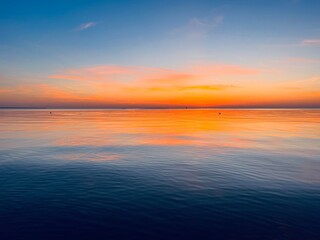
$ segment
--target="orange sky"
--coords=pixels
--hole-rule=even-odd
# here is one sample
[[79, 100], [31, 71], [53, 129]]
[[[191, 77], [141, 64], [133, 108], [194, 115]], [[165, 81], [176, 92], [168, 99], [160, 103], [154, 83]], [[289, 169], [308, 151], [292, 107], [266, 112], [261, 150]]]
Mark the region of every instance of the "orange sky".
[[46, 76], [47, 83], [22, 84], [17, 86], [0, 88], [2, 105], [15, 106], [62, 107], [195, 107], [253, 107], [257, 106], [266, 107], [274, 107], [315, 106], [319, 105], [320, 95], [320, 78], [316, 77], [291, 81], [269, 81], [263, 80], [279, 77], [279, 72], [274, 70], [233, 65], [211, 63], [207, 64], [192, 65], [178, 70], [137, 66], [130, 66], [108, 65], [64, 70], [58, 71], [54, 74]]

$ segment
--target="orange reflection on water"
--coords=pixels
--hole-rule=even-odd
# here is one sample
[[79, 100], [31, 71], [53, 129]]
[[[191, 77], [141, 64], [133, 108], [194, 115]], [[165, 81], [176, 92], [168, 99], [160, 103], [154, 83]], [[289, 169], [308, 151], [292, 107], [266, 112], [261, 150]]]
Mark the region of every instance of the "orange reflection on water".
[[10, 128], [14, 129], [16, 138], [24, 138], [37, 140], [42, 139], [41, 145], [76, 146], [114, 146], [147, 145], [190, 145], [213, 146], [222, 146], [242, 148], [259, 147], [266, 147], [290, 144], [283, 139], [298, 138], [318, 138], [320, 134], [319, 124], [320, 120], [320, 110], [238, 110], [222, 109], [218, 110], [198, 109], [189, 110], [46, 110], [24, 111], [1, 111], [1, 123], [0, 128], [3, 137], [12, 133]]

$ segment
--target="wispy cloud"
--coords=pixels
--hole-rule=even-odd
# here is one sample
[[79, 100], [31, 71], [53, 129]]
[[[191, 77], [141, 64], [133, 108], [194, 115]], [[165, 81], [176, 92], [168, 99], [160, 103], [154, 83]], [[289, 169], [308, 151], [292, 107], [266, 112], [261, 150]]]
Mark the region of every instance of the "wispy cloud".
[[235, 76], [254, 75], [260, 73], [259, 69], [254, 69], [236, 65], [214, 64], [206, 63], [208, 64], [194, 65], [188, 67], [188, 68], [181, 70], [176, 70], [160, 68], [133, 66], [107, 65], [86, 68], [70, 69], [66, 70], [59, 74], [49, 76], [49, 78], [56, 79], [75, 80], [79, 80], [99, 82], [117, 82], [126, 84], [131, 83], [140, 83], [154, 85], [170, 85], [181, 84], [183, 85], [191, 83], [191, 81], [200, 81], [206, 78]]
[[147, 88], [147, 90], [154, 91], [192, 91], [196, 90], [205, 91], [215, 91], [226, 90], [230, 88], [234, 88], [236, 87], [232, 85], [222, 84], [216, 84], [214, 85], [198, 85], [184, 86], [180, 86], [162, 87], [153, 87]]
[[200, 38], [204, 37], [211, 31], [215, 28], [222, 24], [224, 18], [222, 15], [218, 15], [213, 18], [214, 19], [207, 20], [196, 17], [192, 18], [188, 22], [185, 26], [178, 27], [173, 29], [170, 33], [175, 35], [179, 35], [181, 34], [188, 37], [197, 38], [201, 37]]
[[319, 76], [315, 76], [315, 77], [291, 81], [287, 81], [279, 84], [279, 87], [288, 89], [293, 90], [305, 90], [317, 92], [319, 98], [320, 96], [320, 78]]
[[79, 31], [85, 30], [92, 27], [96, 26], [96, 22], [86, 22], [88, 23], [84, 23], [77, 27], [76, 30]]
[[0, 87], [0, 93], [8, 93], [12, 91], [8, 88]]
[[287, 47], [285, 48], [298, 47], [315, 47], [320, 46], [320, 39], [305, 39], [298, 41], [289, 43], [275, 44], [269, 44], [263, 45], [261, 46], [268, 47], [275, 47], [280, 48]]
[[316, 59], [302, 58], [288, 58], [287, 61], [291, 63], [320, 63], [320, 59]]
[[302, 41], [301, 44], [303, 46], [320, 46], [320, 39], [306, 39]]
[[18, 85], [5, 88], [0, 88], [0, 93], [14, 95], [22, 95], [27, 96], [33, 98], [39, 98], [66, 99], [70, 99], [78, 97], [77, 95], [59, 86], [56, 86], [52, 84], [20, 84], [22, 85]]
[[220, 16], [216, 16], [213, 21], [212, 23], [213, 27], [217, 27], [218, 25], [222, 24], [223, 20], [224, 20], [224, 16], [222, 15], [218, 15]]

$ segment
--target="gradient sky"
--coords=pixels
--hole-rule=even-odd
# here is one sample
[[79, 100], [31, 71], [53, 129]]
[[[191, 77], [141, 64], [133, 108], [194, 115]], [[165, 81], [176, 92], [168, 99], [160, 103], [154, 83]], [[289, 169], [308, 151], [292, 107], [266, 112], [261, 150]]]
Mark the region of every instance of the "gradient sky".
[[103, 1], [85, 0], [69, 1], [65, 0], [45, 1], [0, 1], [0, 107], [200, 107], [320, 107], [320, 0], [212, 0], [208, 1], [204, 0], [159, 0]]

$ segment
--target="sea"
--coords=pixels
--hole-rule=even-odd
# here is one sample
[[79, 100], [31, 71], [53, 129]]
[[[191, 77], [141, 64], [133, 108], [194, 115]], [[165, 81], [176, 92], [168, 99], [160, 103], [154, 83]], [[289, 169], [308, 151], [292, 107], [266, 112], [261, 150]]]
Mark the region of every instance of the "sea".
[[151, 240], [192, 239], [196, 240], [217, 239], [320, 239], [320, 109], [1, 109], [0, 114], [0, 240], [39, 239], [43, 240], [54, 239], [110, 239]]

